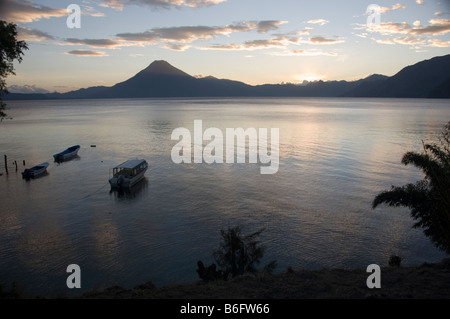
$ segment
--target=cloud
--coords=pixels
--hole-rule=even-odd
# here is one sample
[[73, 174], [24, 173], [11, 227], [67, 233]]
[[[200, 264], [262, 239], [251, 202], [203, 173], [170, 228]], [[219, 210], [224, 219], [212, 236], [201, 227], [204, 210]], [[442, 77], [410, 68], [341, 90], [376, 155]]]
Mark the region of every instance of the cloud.
[[398, 3], [390, 7], [382, 7], [382, 5], [379, 9], [379, 13], [383, 14], [388, 13], [388, 12], [397, 10], [406, 8], [406, 6], [402, 4]]
[[313, 44], [317, 44], [321, 45], [325, 44], [326, 45], [333, 44], [342, 43], [345, 41], [341, 39], [331, 39], [325, 38], [321, 36], [315, 36], [317, 37], [312, 37], [309, 39], [309, 43]]
[[429, 21], [430, 25], [419, 28], [414, 28], [411, 33], [420, 34], [431, 34], [435, 35], [440, 34], [444, 34], [450, 32], [450, 19], [433, 19]]
[[97, 17], [103, 17], [106, 15], [103, 13], [98, 11], [94, 8], [90, 6], [84, 5], [82, 5], [81, 8], [81, 13], [87, 15]]
[[319, 36], [309, 38], [309, 39], [303, 41], [301, 35], [305, 32], [301, 31], [291, 34], [279, 34], [269, 39], [261, 39], [245, 41], [244, 43], [240, 44], [230, 43], [232, 44], [217, 44], [204, 47], [198, 47], [198, 49], [205, 50], [254, 50], [274, 48], [282, 49], [286, 49], [287, 51], [280, 53], [273, 53], [276, 55], [321, 55], [336, 56], [337, 54], [333, 52], [328, 52], [317, 49], [299, 50], [288, 50], [288, 47], [292, 45], [299, 45], [303, 43], [314, 45], [330, 45], [344, 42], [342, 38], [331, 39]]
[[[213, 45], [206, 47], [200, 47], [197, 49], [206, 50], [232, 50], [236, 51], [243, 50], [251, 50], [273, 48], [284, 48], [286, 50], [270, 52], [269, 55], [280, 56], [337, 56], [337, 53], [322, 50], [318, 49], [308, 49], [288, 50], [286, 45], [283, 47], [283, 43], [279, 42], [267, 40], [265, 43], [263, 39], [257, 42], [255, 41], [248, 41], [242, 45], [236, 44]], [[252, 56], [245, 56], [248, 57], [254, 57]]]
[[333, 52], [329, 52], [318, 49], [300, 49], [296, 50], [290, 50], [282, 52], [277, 52], [271, 53], [271, 55], [282, 56], [337, 56], [337, 53]]
[[160, 38], [156, 32], [152, 31], [144, 31], [146, 32], [134, 33], [122, 33], [115, 35], [119, 38], [128, 41], [146, 43], [156, 43]]
[[442, 17], [448, 14], [447, 12], [436, 12], [433, 14], [437, 17]]
[[168, 43], [164, 45], [166, 46], [165, 47], [172, 50], [177, 51], [184, 51], [191, 47], [188, 45], [179, 44], [173, 43]]
[[404, 37], [400, 37], [381, 39], [377, 39], [373, 38], [377, 43], [384, 44], [393, 45], [398, 44], [414, 46], [421, 46], [426, 45], [426, 40], [412, 36], [402, 36]]
[[371, 39], [378, 43], [383, 44], [394, 45], [395, 43], [393, 39], [389, 38], [383, 39], [379, 39], [373, 38]]
[[[21, 22], [24, 23], [28, 23], [39, 20], [44, 18], [47, 19], [54, 17], [66, 17], [70, 14], [65, 7], [56, 9], [45, 6], [26, 0], [0, 0], [0, 19], [17, 23]], [[91, 7], [87, 6], [82, 6], [81, 14], [98, 17], [100, 16], [104, 16], [104, 14], [97, 11]]]
[[417, 51], [425, 47], [447, 47], [447, 43], [433, 37], [446, 34], [450, 32], [450, 19], [430, 19], [427, 25], [423, 25], [421, 21], [418, 20], [414, 21], [412, 26], [405, 22], [384, 22], [378, 25], [373, 26], [368, 29], [366, 25], [358, 24], [354, 29], [365, 29], [373, 35], [379, 34], [383, 36], [391, 36], [388, 38], [381, 38], [372, 37], [372, 40], [378, 43], [394, 45], [396, 44], [409, 45], [418, 52], [424, 52], [422, 51]]
[[252, 22], [243, 22], [238, 24], [219, 27], [199, 26], [192, 26], [160, 28], [156, 28], [151, 31], [159, 38], [166, 40], [173, 40], [183, 42], [192, 42], [196, 40], [196, 39], [207, 40], [219, 35], [229, 35], [235, 32], [244, 32], [252, 30], [256, 28], [256, 23]]
[[67, 54], [79, 56], [108, 56], [105, 52], [101, 51], [87, 50], [72, 50], [65, 53]]
[[275, 39], [270, 39], [266, 40], [253, 40], [244, 42], [244, 43], [243, 47], [247, 49], [258, 49], [262, 48], [281, 47], [285, 47], [285, 44]]
[[267, 21], [261, 21], [257, 23], [257, 31], [260, 33], [266, 33], [269, 31], [278, 29], [280, 25], [288, 23], [287, 21], [265, 20]]
[[420, 5], [423, 5], [424, 4], [423, 0], [416, 0], [416, 3]]
[[129, 5], [135, 5], [155, 7], [169, 8], [174, 7], [205, 7], [215, 5], [226, 1], [228, 0], [105, 0], [99, 5], [105, 7], [109, 7], [118, 10], [122, 10], [124, 6]]
[[50, 40], [54, 40], [55, 38], [49, 34], [41, 31], [18, 26], [17, 29], [18, 34], [18, 38], [19, 40], [30, 41], [37, 41], [37, 42]]
[[276, 29], [280, 25], [287, 22], [283, 21], [245, 21], [237, 23], [223, 26], [184, 26], [174, 27], [154, 28], [144, 32], [132, 33], [121, 33], [116, 35], [119, 39], [127, 41], [136, 42], [144, 44], [153, 44], [161, 41], [185, 43], [191, 43], [197, 40], [208, 40], [218, 36], [228, 36], [233, 33], [238, 32], [245, 32], [255, 30], [261, 33]]
[[246, 49], [243, 45], [235, 44], [214, 44], [216, 45], [212, 45], [205, 47], [197, 47], [198, 49], [203, 50], [246, 50]]
[[12, 93], [27, 93], [25, 94], [34, 93], [38, 93], [42, 94], [49, 93], [51, 92], [47, 90], [42, 88], [36, 87], [36, 85], [12, 85], [8, 87], [8, 91]]
[[122, 0], [107, 0], [99, 4], [101, 5], [99, 6], [112, 8], [118, 10], [122, 10], [124, 5], [124, 1]]
[[409, 36], [399, 37], [393, 39], [394, 42], [399, 44], [408, 45], [412, 45], [416, 46], [418, 45], [422, 45], [426, 44], [426, 41], [424, 39], [415, 37], [410, 35]]
[[385, 22], [370, 28], [368, 31], [377, 32], [384, 35], [391, 34], [400, 34], [423, 35], [429, 34], [434, 35], [444, 34], [450, 32], [450, 19], [432, 19], [429, 21], [430, 25], [411, 27], [408, 23], [404, 22], [397, 23], [391, 22]]
[[328, 52], [317, 49], [309, 49], [305, 50], [293, 50], [290, 52], [292, 55], [311, 56], [337, 56], [337, 53], [332, 52]]
[[205, 50], [253, 50], [273, 48], [285, 48], [292, 44], [298, 44], [301, 40], [300, 36], [287, 35], [283, 35], [279, 34], [272, 38], [268, 39], [261, 39], [245, 41], [243, 44], [218, 44], [212, 45], [205, 47], [198, 47], [198, 49]]
[[219, 35], [228, 35], [234, 32], [243, 31], [247, 31], [257, 28], [256, 23], [244, 22], [237, 25], [230, 25], [218, 27], [204, 26], [184, 26], [176, 27], [154, 28], [148, 31], [137, 33], [125, 33], [117, 34], [117, 37], [129, 41], [154, 43], [159, 40], [164, 40], [188, 43], [192, 42], [198, 39], [207, 40]]
[[442, 41], [438, 39], [430, 39], [427, 41], [431, 44], [428, 46], [435, 47], [450, 47], [450, 41]]
[[353, 33], [351, 34], [355, 34], [353, 35], [363, 38], [367, 38], [368, 34], [369, 33], [365, 33], [365, 32], [360, 34], [356, 33], [351, 32]]
[[26, 23], [35, 21], [39, 20], [43, 18], [60, 17], [67, 16], [68, 14], [66, 8], [62, 9], [55, 9], [33, 3], [34, 2], [23, 0], [2, 0], [0, 3], [0, 19], [13, 22], [22, 22]]
[[402, 4], [398, 3], [394, 5], [391, 7], [392, 12], [394, 10], [402, 9], [406, 8], [406, 6]]
[[83, 39], [69, 38], [64, 40], [64, 43], [60, 43], [58, 44], [67, 45], [86, 45], [95, 48], [102, 48], [113, 49], [124, 46], [129, 46], [134, 45], [123, 41], [122, 41], [114, 39]]
[[[367, 16], [371, 14], [375, 11], [377, 13], [381, 14], [385, 14], [389, 12], [397, 10], [406, 8], [406, 6], [402, 4], [398, 3], [391, 6], [392, 7], [387, 7], [381, 6], [374, 4], [368, 6], [365, 13], [361, 14], [364, 16]], [[360, 17], [360, 15], [355, 15], [352, 17]]]
[[299, 43], [300, 39], [299, 37], [289, 37], [282, 35], [280, 35], [274, 38], [263, 40], [253, 40], [244, 42], [244, 47], [248, 49], [261, 48], [281, 47], [285, 47], [291, 44]]
[[313, 19], [315, 20], [311, 20], [307, 21], [307, 23], [314, 24], [318, 24], [322, 26], [323, 25], [328, 23], [330, 22], [324, 19]]
[[[245, 21], [223, 26], [185, 26], [171, 27], [155, 28], [142, 32], [116, 34], [116, 38], [96, 39], [85, 39], [67, 38], [59, 45], [85, 45], [94, 48], [114, 49], [125, 46], [143, 46], [147, 45], [160, 44], [165, 48], [178, 51], [183, 51], [189, 48], [188, 44], [200, 40], [206, 41], [219, 36], [229, 36], [233, 33], [240, 32], [256, 31], [259, 33], [265, 33], [271, 30], [276, 30], [281, 25], [287, 23], [287, 21], [267, 20], [261, 21]], [[282, 36], [278, 35], [277, 41], [286, 41], [290, 42], [298, 40], [298, 34], [307, 34], [310, 30], [303, 30], [288, 36]], [[247, 46], [251, 47], [253, 43], [248, 43]], [[220, 46], [211, 46], [220, 49]], [[258, 46], [257, 42], [255, 42], [254, 46]], [[265, 42], [270, 40], [261, 40]], [[224, 46], [224, 49], [228, 47]]]

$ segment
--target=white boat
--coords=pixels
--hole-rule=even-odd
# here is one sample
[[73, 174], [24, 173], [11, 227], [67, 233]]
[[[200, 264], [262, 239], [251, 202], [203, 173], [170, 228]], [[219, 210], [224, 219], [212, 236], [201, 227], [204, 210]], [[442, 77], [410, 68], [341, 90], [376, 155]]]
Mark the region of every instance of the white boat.
[[53, 155], [55, 162], [61, 162], [65, 160], [70, 159], [76, 156], [80, 148], [80, 145], [74, 145], [59, 153]]
[[143, 178], [145, 173], [148, 168], [148, 163], [143, 159], [131, 159], [113, 168], [113, 177], [109, 179], [110, 186], [114, 188], [130, 187], [134, 185], [138, 182]]
[[25, 169], [22, 173], [23, 178], [25, 178], [27, 179], [36, 177], [46, 172], [46, 170], [49, 165], [46, 161], [45, 163], [40, 164], [28, 169]]

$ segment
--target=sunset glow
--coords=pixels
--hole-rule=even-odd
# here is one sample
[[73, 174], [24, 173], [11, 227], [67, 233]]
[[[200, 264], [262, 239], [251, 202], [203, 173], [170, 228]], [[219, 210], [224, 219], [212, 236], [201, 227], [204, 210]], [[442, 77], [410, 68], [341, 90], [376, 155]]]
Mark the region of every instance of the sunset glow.
[[[378, 3], [380, 15], [379, 25], [368, 27], [371, 18], [367, 10], [373, 1], [271, 1], [210, 0], [206, 1], [106, 0], [73, 1], [39, 0], [6, 0], [1, 3], [0, 19], [17, 24], [20, 38], [28, 42], [29, 48], [22, 63], [16, 65], [17, 75], [8, 79], [8, 85], [15, 91], [30, 92], [31, 89], [63, 92], [96, 85], [110, 86], [127, 79], [146, 67], [154, 60], [164, 60], [189, 74], [231, 79], [254, 85], [258, 84], [323, 80], [355, 80], [376, 73], [391, 76], [404, 67], [432, 57], [448, 54], [450, 46], [450, 6], [448, 1], [383, 1]], [[71, 3], [80, 7], [79, 27], [69, 28], [67, 23], [71, 13], [67, 8]]]

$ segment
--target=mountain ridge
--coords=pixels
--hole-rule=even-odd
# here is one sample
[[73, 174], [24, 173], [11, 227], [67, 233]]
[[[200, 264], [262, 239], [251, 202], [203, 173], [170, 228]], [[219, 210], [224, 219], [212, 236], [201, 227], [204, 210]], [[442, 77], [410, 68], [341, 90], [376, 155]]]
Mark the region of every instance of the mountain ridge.
[[[418, 63], [411, 65], [405, 67], [391, 77], [379, 82], [368, 82], [356, 88], [352, 91], [347, 93], [346, 96], [365, 97], [401, 97], [424, 98], [432, 97], [432, 92], [444, 83], [450, 76], [450, 55], [446, 55], [424, 60]], [[440, 97], [438, 93], [436, 97]]]
[[226, 79], [219, 79], [212, 76], [202, 77], [194, 77], [163, 60], [156, 60], [127, 80], [118, 83], [110, 87], [102, 86], [90, 87], [64, 93], [29, 94], [21, 93], [11, 93], [5, 96], [5, 100], [34, 99], [75, 99], [98, 98], [134, 98], [193, 97], [375, 97], [450, 98], [450, 53], [449, 55], [434, 57], [405, 67], [391, 77], [375, 73], [362, 79], [354, 81], [324, 81], [310, 82], [305, 85], [287, 84], [274, 84], [250, 85], [243, 82]]
[[138, 73], [135, 75], [144, 74], [160, 74], [171, 75], [186, 76], [191, 77], [190, 75], [183, 71], [171, 65], [171, 64], [164, 60], [155, 60], [146, 68], [142, 70]]

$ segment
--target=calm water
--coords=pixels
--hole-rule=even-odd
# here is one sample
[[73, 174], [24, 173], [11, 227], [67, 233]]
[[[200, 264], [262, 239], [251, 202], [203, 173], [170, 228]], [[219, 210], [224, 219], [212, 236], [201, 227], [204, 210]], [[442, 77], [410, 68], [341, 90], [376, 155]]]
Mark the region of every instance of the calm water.
[[[411, 150], [421, 151], [421, 140], [432, 141], [450, 118], [449, 100], [395, 99], [336, 99], [173, 99], [26, 101], [9, 102], [8, 114], [15, 118], [0, 125], [0, 251], [0, 283], [17, 282], [20, 287], [33, 293], [72, 294], [66, 286], [66, 266], [74, 263], [80, 265], [82, 289], [75, 293], [117, 285], [130, 288], [150, 280], [158, 286], [197, 281], [196, 263], [200, 258], [206, 264], [213, 263], [212, 252], [218, 247], [221, 227], [240, 225], [246, 233], [265, 227], [261, 240], [268, 248], [261, 266], [275, 258], [278, 262], [277, 271], [284, 271], [288, 266], [312, 269], [326, 267], [356, 268], [375, 263], [385, 266], [391, 253], [401, 255], [405, 266], [437, 261], [444, 257], [419, 230], [411, 229], [413, 222], [404, 208], [371, 210], [371, 201], [377, 193], [393, 185], [401, 185], [423, 178], [419, 170], [399, 163], [404, 152]], [[176, 142], [171, 140], [171, 132], [179, 126], [192, 131], [195, 119], [203, 119], [203, 127], [232, 128], [280, 128], [280, 167], [275, 175], [261, 175], [259, 164], [174, 164], [169, 155]], [[111, 167], [135, 156], [146, 159], [150, 165], [146, 179], [129, 193], [110, 192], [108, 181]], [[46, 161], [50, 162], [47, 175], [27, 182], [21, 178], [22, 160], [26, 160], [27, 167]], [[78, 158], [59, 165], [53, 162], [52, 155], [74, 144], [82, 145]], [[9, 175], [4, 172], [3, 154], [8, 155]], [[15, 159], [20, 166], [17, 173], [12, 163]]]

